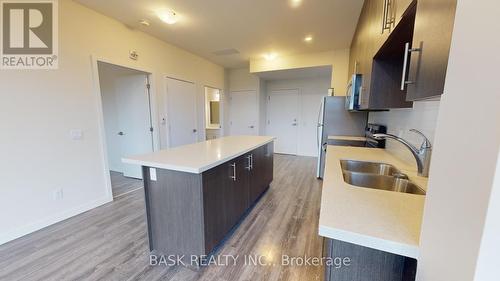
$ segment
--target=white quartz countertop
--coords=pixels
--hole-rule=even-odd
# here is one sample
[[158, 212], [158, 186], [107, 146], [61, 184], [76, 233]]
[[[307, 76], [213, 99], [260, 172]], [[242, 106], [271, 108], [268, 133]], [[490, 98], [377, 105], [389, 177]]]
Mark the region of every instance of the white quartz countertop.
[[383, 149], [335, 146], [328, 146], [327, 150], [325, 172], [323, 183], [319, 224], [319, 235], [325, 237], [363, 246], [404, 256], [414, 258], [418, 257], [420, 233], [425, 196], [352, 186], [344, 182], [340, 161], [349, 159], [354, 160], [367, 161], [391, 164], [407, 175], [415, 183], [427, 191], [427, 178], [417, 176], [416, 165], [408, 165], [394, 157]]
[[126, 157], [121, 160], [125, 163], [164, 169], [193, 173], [201, 173], [212, 168], [261, 146], [273, 141], [275, 137], [263, 136], [230, 136], [201, 142], [163, 150], [147, 154]]
[[356, 136], [342, 136], [335, 135], [331, 136], [328, 136], [328, 139], [331, 140], [349, 141], [365, 141], [367, 140], [366, 137]]

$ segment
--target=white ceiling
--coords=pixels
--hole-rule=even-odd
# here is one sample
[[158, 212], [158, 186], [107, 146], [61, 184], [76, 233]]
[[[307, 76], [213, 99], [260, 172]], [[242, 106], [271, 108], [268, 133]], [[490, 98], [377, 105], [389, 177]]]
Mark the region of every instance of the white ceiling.
[[[267, 52], [275, 52], [279, 55], [289, 55], [324, 51], [349, 47], [364, 0], [203, 0], [74, 0], [108, 16], [112, 17], [131, 27], [139, 29], [165, 41], [192, 52], [227, 68], [246, 66], [251, 58], [260, 58]], [[167, 25], [157, 18], [155, 11], [166, 8], [174, 10], [180, 17], [179, 22], [173, 25]], [[240, 53], [227, 55], [214, 55], [215, 51], [235, 49]], [[151, 24], [150, 28], [139, 24], [139, 19], [147, 19]], [[303, 41], [306, 35], [311, 35], [315, 38], [310, 44]], [[300, 6], [293, 8], [291, 2], [301, 2]]]

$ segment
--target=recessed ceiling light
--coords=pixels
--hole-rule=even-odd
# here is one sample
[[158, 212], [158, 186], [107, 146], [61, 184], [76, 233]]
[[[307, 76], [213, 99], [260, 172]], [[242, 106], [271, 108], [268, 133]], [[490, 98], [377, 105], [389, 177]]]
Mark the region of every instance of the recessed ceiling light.
[[290, 4], [293, 8], [299, 7], [302, 3], [302, 0], [289, 0]]
[[273, 52], [269, 53], [267, 53], [263, 55], [264, 58], [269, 61], [273, 60], [277, 58], [277, 54]]
[[305, 42], [312, 42], [313, 41], [313, 37], [309, 35], [310, 36], [306, 36], [304, 39]]
[[144, 26], [149, 27], [150, 25], [150, 24], [147, 20], [143, 19], [139, 21], [140, 24]]
[[178, 20], [178, 16], [174, 11], [170, 10], [161, 10], [156, 13], [159, 18], [164, 22], [168, 24], [175, 24]]

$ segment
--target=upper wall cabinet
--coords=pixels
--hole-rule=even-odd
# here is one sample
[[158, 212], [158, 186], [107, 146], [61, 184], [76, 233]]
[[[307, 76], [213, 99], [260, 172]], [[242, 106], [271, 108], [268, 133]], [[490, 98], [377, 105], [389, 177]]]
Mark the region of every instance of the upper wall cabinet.
[[349, 68], [351, 73], [362, 74], [362, 80], [360, 104], [360, 109], [371, 110], [412, 107], [412, 101], [437, 96], [443, 92], [444, 81], [454, 18], [456, 0], [365, 0], [364, 4], [352, 42], [351, 47]]
[[453, 27], [455, 15], [456, 0], [418, 0], [414, 31], [412, 43], [409, 52], [410, 58], [409, 71], [405, 79], [405, 83], [407, 88], [407, 100], [412, 101], [435, 97], [439, 96], [443, 93], [447, 67]]
[[[373, 61], [374, 57], [382, 46], [386, 41], [398, 27], [404, 13], [412, 1], [406, 0], [365, 0], [351, 45], [349, 69], [351, 74], [355, 73], [362, 75], [362, 85], [360, 93], [360, 109], [370, 110], [394, 108], [405, 108], [413, 106], [411, 102], [406, 102], [404, 93], [391, 93], [389, 97], [382, 92], [373, 92], [372, 86], [374, 81], [382, 79], [373, 76]], [[398, 68], [402, 68], [403, 62], [401, 61]], [[402, 53], [400, 56], [402, 61]]]

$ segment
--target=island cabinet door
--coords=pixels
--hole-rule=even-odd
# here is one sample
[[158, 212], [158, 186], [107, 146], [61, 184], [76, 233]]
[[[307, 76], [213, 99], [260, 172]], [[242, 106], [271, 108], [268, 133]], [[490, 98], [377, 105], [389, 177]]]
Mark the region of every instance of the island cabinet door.
[[227, 231], [226, 222], [226, 213], [224, 205], [226, 201], [225, 187], [228, 177], [227, 168], [224, 164], [213, 168], [203, 173], [203, 201], [204, 223], [205, 245], [206, 254], [212, 251], [216, 245], [220, 243], [224, 237]]
[[225, 186], [225, 199], [226, 227], [229, 230], [237, 223], [249, 206], [249, 186], [248, 159], [246, 154], [228, 162], [227, 166], [228, 177]]
[[266, 188], [270, 185], [273, 180], [274, 170], [274, 142], [272, 142], [267, 144], [267, 145], [263, 147], [263, 157], [264, 165], [263, 174], [264, 188]]
[[264, 167], [263, 157], [264, 155], [263, 150], [263, 146], [250, 152], [249, 155], [250, 169], [247, 171], [250, 175], [250, 183], [249, 198], [250, 204], [254, 203], [263, 191], [262, 184], [263, 186], [263, 178], [262, 178]]
[[251, 160], [252, 158], [251, 166], [252, 168], [250, 176], [250, 201], [251, 203], [255, 202], [260, 195], [267, 190], [272, 180], [273, 174], [273, 153], [272, 144], [268, 144], [258, 148], [251, 152]]

